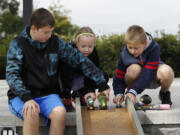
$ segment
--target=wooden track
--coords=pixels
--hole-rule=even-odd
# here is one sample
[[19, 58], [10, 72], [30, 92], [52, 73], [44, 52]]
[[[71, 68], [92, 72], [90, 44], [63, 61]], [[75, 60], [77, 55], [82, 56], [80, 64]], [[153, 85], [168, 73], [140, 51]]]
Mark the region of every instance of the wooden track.
[[136, 130], [132, 122], [132, 119], [130, 119], [129, 115], [126, 109], [127, 108], [120, 108], [109, 112], [108, 110], [98, 110], [90, 111], [85, 108], [82, 108], [82, 112], [83, 128], [83, 134], [86, 135], [120, 135], [118, 134], [127, 135], [138, 135]]
[[[76, 119], [78, 120], [77, 125], [77, 130], [79, 130], [77, 133], [77, 135], [120, 135], [144, 135], [141, 125], [136, 121], [138, 121], [137, 117], [135, 118], [133, 113], [132, 115], [131, 104], [130, 102], [125, 108], [114, 108], [110, 110], [87, 110], [87, 108], [81, 108], [79, 113], [76, 114], [80, 115], [79, 114], [83, 117]], [[81, 128], [78, 127], [82, 126], [81, 127]], [[82, 125], [81, 123], [82, 121]], [[139, 130], [140, 128], [140, 132]]]

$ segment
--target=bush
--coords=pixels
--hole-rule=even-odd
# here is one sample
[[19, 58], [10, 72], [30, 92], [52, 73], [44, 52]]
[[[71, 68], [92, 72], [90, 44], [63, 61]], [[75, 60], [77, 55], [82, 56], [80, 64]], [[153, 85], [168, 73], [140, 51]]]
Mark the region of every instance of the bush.
[[108, 73], [111, 78], [114, 74], [117, 64], [117, 62], [121, 52], [125, 45], [124, 42], [124, 35], [120, 35], [114, 34], [115, 35], [105, 36], [105, 35], [101, 37], [97, 38], [97, 46], [98, 54], [100, 58], [100, 65], [101, 69], [102, 69]]
[[155, 38], [155, 40], [160, 46], [160, 54], [161, 60], [172, 67], [175, 73], [176, 78], [177, 77], [180, 77], [180, 68], [179, 70], [180, 64], [180, 45], [175, 35], [167, 34], [162, 34], [162, 37], [160, 38]]
[[5, 75], [6, 61], [6, 57], [9, 46], [10, 43], [13, 38], [13, 36], [9, 36], [3, 39], [1, 39], [0, 44], [0, 79], [5, 79]]

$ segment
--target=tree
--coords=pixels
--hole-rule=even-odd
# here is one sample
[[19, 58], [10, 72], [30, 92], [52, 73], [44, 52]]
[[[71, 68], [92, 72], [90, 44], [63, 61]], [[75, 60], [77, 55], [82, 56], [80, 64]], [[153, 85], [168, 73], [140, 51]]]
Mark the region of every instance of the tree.
[[0, 10], [2, 13], [0, 16], [0, 37], [3, 38], [4, 38], [10, 35], [15, 35], [19, 34], [23, 27], [23, 25], [22, 16], [21, 18], [18, 14], [18, 10], [19, 4], [16, 0], [0, 0]]
[[68, 41], [72, 40], [73, 36], [78, 29], [79, 28], [78, 26], [71, 23], [71, 21], [70, 16], [69, 18], [67, 14], [71, 11], [67, 10], [63, 10], [63, 6], [59, 3], [61, 2], [57, 2], [56, 5], [50, 6], [49, 8], [50, 10], [53, 14], [55, 18], [56, 24], [54, 31], [57, 35], [61, 36], [61, 38], [62, 38], [67, 41]]
[[0, 0], [0, 11], [3, 12], [5, 10], [9, 10], [12, 14], [16, 15], [18, 10], [19, 4], [16, 0]]
[[23, 26], [22, 19], [23, 18], [18, 15], [18, 11], [19, 3], [15, 0], [0, 0], [0, 79], [4, 79], [5, 78], [5, 74], [6, 56], [7, 52], [10, 42], [13, 38], [15, 36], [21, 32]]

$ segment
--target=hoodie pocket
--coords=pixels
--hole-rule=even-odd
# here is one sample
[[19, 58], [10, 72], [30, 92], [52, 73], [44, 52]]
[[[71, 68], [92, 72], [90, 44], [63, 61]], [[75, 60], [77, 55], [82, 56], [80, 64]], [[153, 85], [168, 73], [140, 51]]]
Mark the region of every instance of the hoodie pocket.
[[55, 53], [51, 53], [53, 54], [45, 54], [44, 56], [46, 64], [47, 71], [49, 76], [52, 76], [56, 74], [57, 73], [58, 65], [58, 55]]

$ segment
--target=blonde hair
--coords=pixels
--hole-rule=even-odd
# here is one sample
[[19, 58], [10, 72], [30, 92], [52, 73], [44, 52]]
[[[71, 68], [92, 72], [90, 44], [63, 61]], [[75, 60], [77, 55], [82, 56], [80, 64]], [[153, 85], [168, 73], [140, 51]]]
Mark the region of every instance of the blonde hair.
[[146, 42], [147, 38], [146, 39], [146, 34], [143, 28], [137, 25], [134, 25], [130, 26], [127, 30], [125, 35], [125, 39], [126, 43], [139, 43], [144, 44]]
[[94, 37], [94, 40], [95, 38], [96, 40], [95, 35], [91, 28], [89, 27], [81, 27], [76, 33], [74, 37], [74, 43], [77, 43], [78, 42], [80, 37], [83, 36], [89, 36]]

